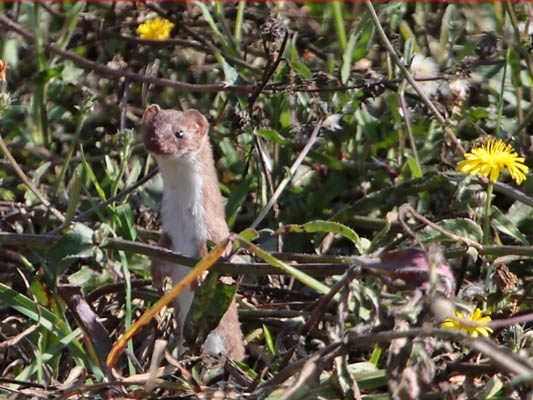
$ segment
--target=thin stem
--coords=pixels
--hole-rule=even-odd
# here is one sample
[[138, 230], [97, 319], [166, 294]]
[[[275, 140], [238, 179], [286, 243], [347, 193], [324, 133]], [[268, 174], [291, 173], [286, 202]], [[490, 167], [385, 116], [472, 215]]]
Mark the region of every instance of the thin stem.
[[17, 162], [9, 150], [6, 144], [3, 139], [0, 133], [0, 151], [3, 152], [6, 158], [19, 177], [22, 181], [41, 202], [47, 208], [62, 222], [66, 219], [50, 202], [38, 189], [33, 183], [27, 176]]
[[450, 128], [447, 123], [446, 120], [415, 80], [399, 57], [387, 36], [379, 20], [379, 18], [370, 0], [364, 0], [377, 32], [395, 64], [398, 66], [405, 78], [420, 97], [424, 103], [443, 127], [446, 133], [461, 154], [466, 153], [455, 133]]
[[323, 121], [321, 119], [316, 125], [304, 148], [291, 166], [288, 174], [280, 183], [271, 198], [250, 226], [250, 228], [255, 229], [265, 217], [282, 193], [286, 187], [292, 180], [297, 170], [314, 144], [318, 136]]
[[346, 31], [345, 31], [343, 15], [342, 7], [342, 3], [338, 1], [332, 2], [332, 7], [334, 19], [335, 27], [337, 33], [337, 37], [339, 41], [342, 52], [345, 50], [347, 43]]
[[490, 217], [491, 203], [494, 185], [493, 181], [489, 180], [487, 187], [487, 198], [485, 204], [483, 219], [483, 244], [489, 244], [491, 240], [490, 236]]
[[495, 136], [499, 137], [500, 128], [503, 111], [505, 84], [507, 74], [507, 69], [509, 62], [511, 51], [510, 47], [508, 47], [506, 55], [506, 60], [503, 71], [503, 76], [501, 82], [500, 95], [498, 103], [498, 111], [497, 116]]
[[414, 159], [417, 165], [417, 168], [423, 176], [422, 170], [414, 136], [411, 125], [410, 114], [405, 102], [405, 98], [402, 92], [399, 97], [401, 108], [403, 112], [403, 116], [405, 121], [405, 124], [409, 139], [410, 144], [413, 154]]

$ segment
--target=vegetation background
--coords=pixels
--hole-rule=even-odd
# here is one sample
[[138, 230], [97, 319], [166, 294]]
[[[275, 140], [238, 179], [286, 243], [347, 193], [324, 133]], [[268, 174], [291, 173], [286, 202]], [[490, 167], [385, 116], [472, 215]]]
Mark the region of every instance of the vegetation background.
[[[0, 84], [0, 182], [0, 398], [253, 398], [284, 399], [532, 398], [532, 219], [531, 178], [518, 187], [505, 172], [496, 183], [487, 214], [487, 180], [455, 171], [466, 150], [485, 143], [489, 134], [511, 144], [531, 166], [533, 3], [494, 2], [490, 3], [250, 3], [244, 1], [207, 3], [75, 2], [0, 3], [0, 58], [7, 63], [7, 76]], [[154, 340], [169, 332], [168, 319], [158, 314], [127, 343], [126, 354], [110, 370], [105, 360], [118, 339], [158, 298], [149, 281], [149, 255], [164, 254], [156, 248], [161, 182], [137, 135], [141, 113], [150, 102], [169, 108], [197, 108], [209, 118], [226, 210], [236, 249], [254, 256], [249, 264], [237, 265], [219, 262], [212, 268], [242, 276], [238, 295], [248, 355], [242, 364], [190, 356], [177, 361]], [[458, 330], [440, 329], [439, 324], [453, 314], [454, 305], [468, 317], [475, 308], [492, 319], [490, 333], [471, 323]], [[146, 40], [137, 35], [137, 26], [159, 16], [175, 23], [168, 40]], [[220, 299], [209, 298], [197, 305], [219, 314]], [[165, 255], [192, 266], [195, 262], [176, 255]], [[484, 227], [482, 215], [490, 215], [489, 225]]]

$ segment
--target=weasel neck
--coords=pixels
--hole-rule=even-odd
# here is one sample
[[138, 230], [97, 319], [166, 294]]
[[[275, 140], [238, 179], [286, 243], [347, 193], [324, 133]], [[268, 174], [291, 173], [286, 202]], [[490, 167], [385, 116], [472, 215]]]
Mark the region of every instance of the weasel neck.
[[198, 152], [178, 158], [159, 157], [157, 158], [164, 184], [162, 207], [163, 232], [168, 234], [172, 242], [172, 249], [188, 256], [204, 256], [206, 240], [219, 242], [229, 235], [229, 231], [225, 218], [225, 210], [216, 172], [210, 144], [207, 142], [202, 145]]
[[196, 257], [202, 245], [208, 238], [208, 231], [206, 223], [206, 215], [203, 205], [204, 201], [203, 197], [204, 177], [199, 164], [194, 157], [187, 156], [175, 159], [162, 157], [157, 158], [164, 184], [161, 213], [163, 224], [163, 232], [169, 235], [172, 243], [172, 250], [179, 252], [187, 256]]

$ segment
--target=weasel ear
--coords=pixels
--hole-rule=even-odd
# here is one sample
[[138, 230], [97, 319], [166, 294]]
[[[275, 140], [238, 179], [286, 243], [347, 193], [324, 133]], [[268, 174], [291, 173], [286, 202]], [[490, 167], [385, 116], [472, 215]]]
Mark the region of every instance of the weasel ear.
[[182, 116], [194, 130], [198, 134], [202, 136], [206, 134], [209, 128], [209, 124], [207, 120], [204, 115], [195, 109], [189, 109], [182, 112]]
[[154, 117], [161, 111], [160, 106], [156, 104], [151, 104], [145, 111], [142, 118], [142, 123], [147, 125], [151, 123], [152, 122]]

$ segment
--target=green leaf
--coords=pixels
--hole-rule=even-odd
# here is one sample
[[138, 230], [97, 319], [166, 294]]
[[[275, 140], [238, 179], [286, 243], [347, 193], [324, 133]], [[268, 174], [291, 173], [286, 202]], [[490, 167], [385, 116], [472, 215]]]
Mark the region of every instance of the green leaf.
[[281, 145], [288, 145], [292, 142], [291, 141], [287, 139], [277, 132], [276, 130], [262, 128], [257, 130], [257, 135], [258, 135], [265, 138], [270, 141]]
[[253, 177], [249, 177], [243, 181], [236, 187], [232, 190], [225, 207], [226, 213], [226, 218], [228, 222], [228, 226], [232, 228], [234, 224], [238, 214], [238, 212], [244, 201], [254, 186], [255, 179]]
[[407, 162], [413, 178], [421, 178], [423, 175], [422, 171], [420, 166], [413, 157], [409, 156], [407, 156]]
[[[445, 219], [436, 223], [438, 226], [454, 234], [481, 243], [483, 236], [482, 228], [476, 223], [470, 219], [464, 218], [458, 218], [454, 219]], [[419, 238], [422, 242], [434, 241], [448, 241], [453, 240], [427, 226], [417, 234]]]
[[194, 4], [198, 6], [200, 9], [202, 13], [203, 17], [217, 38], [224, 47], [226, 47], [226, 41], [223, 34], [222, 34], [218, 28], [216, 23], [213, 18], [209, 10], [206, 5], [202, 2], [194, 2]]
[[291, 64], [295, 71], [299, 73], [304, 79], [311, 79], [313, 75], [312, 71], [304, 64], [297, 61], [292, 61]]
[[375, 345], [370, 358], [369, 361], [373, 366], [377, 367], [381, 356], [383, 351], [383, 350], [380, 344], [377, 344]]
[[104, 269], [100, 272], [96, 271], [88, 266], [82, 266], [79, 270], [73, 273], [68, 276], [68, 282], [71, 284], [82, 287], [84, 293], [88, 293], [100, 287], [107, 285], [113, 284], [113, 278], [108, 270]]
[[62, 68], [61, 66], [56, 66], [58, 67], [43, 70], [38, 72], [35, 77], [34, 82], [36, 84], [44, 84], [48, 82], [55, 77], [59, 75], [60, 75]]
[[80, 146], [80, 154], [84, 168], [95, 188], [99, 196], [101, 201], [106, 201], [106, 195], [100, 184], [99, 180], [94, 172], [94, 171], [91, 166], [87, 161], [84, 150], [83, 151], [83, 146]]
[[36, 183], [40, 181], [43, 176], [44, 176], [51, 166], [51, 161], [46, 161], [48, 162], [41, 163], [37, 169], [33, 172], [33, 178], [32, 180]]
[[497, 207], [491, 207], [491, 213], [490, 220], [491, 226], [500, 232], [509, 236], [519, 242], [523, 245], [530, 245], [526, 237], [511, 220], [506, 217]]
[[[60, 269], [69, 267], [77, 258], [90, 258], [93, 254], [93, 230], [86, 226], [80, 223], [74, 223], [71, 229], [65, 233], [61, 239], [46, 252], [46, 257], [52, 264], [56, 264]], [[61, 272], [57, 271], [58, 275]]]
[[[381, 387], [382, 388], [387, 386], [387, 383], [385, 370], [378, 370], [374, 367], [375, 368], [371, 368], [372, 364], [367, 362], [362, 362], [349, 365], [349, 369], [353, 374], [356, 380], [358, 385], [361, 390], [375, 390]], [[385, 398], [389, 398], [387, 395]]]
[[274, 342], [271, 332], [265, 324], [262, 325], [263, 334], [264, 336], [267, 349], [271, 356], [273, 356], [276, 354]]
[[135, 241], [137, 237], [137, 233], [135, 225], [135, 219], [129, 202], [121, 205], [117, 206], [115, 210], [118, 224], [117, 229], [118, 234], [125, 239]]
[[360, 239], [357, 233], [352, 229], [340, 223], [332, 221], [316, 220], [300, 225], [285, 225], [274, 232], [277, 234], [292, 232], [297, 233], [302, 233], [329, 232], [338, 234], [352, 241], [360, 253], [362, 253]]
[[216, 53], [215, 56], [221, 65], [223, 69], [224, 75], [224, 80], [226, 84], [232, 85], [238, 82], [239, 76], [236, 70], [232, 66], [228, 64], [224, 57], [219, 53]]
[[73, 62], [68, 60], [63, 63], [63, 67], [61, 71], [61, 80], [65, 83], [70, 84], [70, 83], [74, 84], [78, 83], [79, 78], [84, 74], [84, 70], [75, 66]]
[[492, 399], [502, 399], [498, 394], [503, 394], [502, 391], [504, 388], [504, 384], [500, 378], [496, 375], [489, 379], [488, 381], [483, 387], [483, 388], [479, 394], [479, 398]]
[[190, 310], [187, 316], [184, 329], [184, 335], [187, 343], [200, 345], [204, 343], [205, 339], [210, 332], [217, 327], [220, 320], [229, 307], [237, 290], [237, 286], [227, 285], [220, 282], [218, 274], [210, 273], [197, 290]]
[[[352, 54], [352, 62], [358, 61], [365, 57], [368, 53], [368, 51], [374, 35], [374, 25], [371, 23], [367, 23], [364, 31], [360, 35]], [[370, 19], [367, 20], [370, 22]]]
[[348, 80], [351, 75], [352, 61], [352, 56], [353, 52], [357, 39], [358, 34], [355, 29], [351, 33], [345, 49], [343, 53], [341, 71], [341, 82], [343, 85], [347, 83]]
[[[57, 351], [67, 346], [75, 356], [85, 358], [85, 353], [82, 347], [75, 337], [79, 336], [81, 332], [78, 330], [71, 332], [67, 324], [61, 320], [53, 313], [22, 294], [15, 291], [4, 284], [0, 282], [0, 300], [23, 315], [34, 321], [40, 326], [49, 331], [61, 339], [61, 347]], [[47, 351], [51, 354], [51, 348]], [[68, 338], [68, 340], [63, 340]]]
[[272, 266], [280, 269], [314, 290], [318, 293], [326, 295], [330, 292], [330, 288], [326, 285], [318, 280], [278, 259], [266, 251], [239, 236], [237, 239], [238, 243], [241, 247], [246, 249]]
[[72, 220], [75, 214], [77, 207], [79, 203], [80, 196], [82, 183], [82, 171], [78, 168], [76, 168], [71, 179], [69, 183], [69, 201], [67, 210], [65, 214], [65, 221], [63, 222], [63, 226], [68, 226]]
[[378, 210], [387, 211], [406, 202], [409, 197], [414, 196], [421, 192], [429, 191], [429, 192], [437, 190], [442, 191], [452, 186], [445, 176], [437, 174], [426, 174], [423, 178], [415, 179], [404, 182], [394, 187], [388, 187], [369, 194], [362, 199], [355, 202], [353, 206], [345, 210], [339, 215], [338, 219], [345, 220], [342, 215], [355, 213], [361, 215]]
[[259, 232], [257, 230], [253, 229], [247, 229], [239, 233], [239, 236], [248, 241], [250, 241], [254, 240], [259, 236]]

